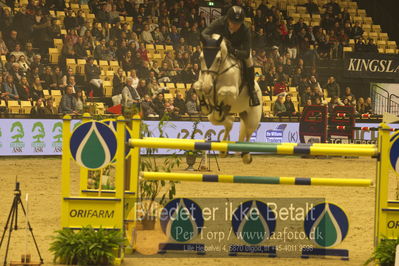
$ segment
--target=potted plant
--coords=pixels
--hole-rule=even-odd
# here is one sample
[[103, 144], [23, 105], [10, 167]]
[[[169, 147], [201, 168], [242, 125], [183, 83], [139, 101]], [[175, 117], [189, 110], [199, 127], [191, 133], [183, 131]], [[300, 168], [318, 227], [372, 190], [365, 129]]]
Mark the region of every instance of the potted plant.
[[113, 264], [118, 255], [118, 251], [124, 243], [124, 239], [120, 230], [107, 230], [102, 228], [96, 229], [89, 226], [88, 227], [84, 227], [80, 230], [74, 230], [67, 228], [57, 231], [56, 230], [57, 235], [53, 237], [54, 241], [50, 245], [50, 251], [54, 254], [54, 263], [86, 265], [106, 265]]
[[384, 238], [380, 242], [370, 258], [366, 261], [365, 265], [366, 265], [372, 262], [376, 263], [377, 265], [386, 266], [391, 266], [395, 265], [395, 262], [396, 248], [399, 243], [399, 238], [397, 239], [390, 239]]
[[[140, 188], [139, 197], [140, 201], [141, 213], [144, 215], [141, 218], [141, 224], [143, 229], [150, 230], [154, 228], [156, 219], [155, 215], [157, 208], [166, 204], [167, 201], [172, 200], [176, 193], [175, 184], [178, 183], [174, 181], [144, 180], [140, 180], [139, 184]], [[181, 159], [176, 154], [168, 155], [161, 163], [157, 163], [155, 154], [158, 149], [150, 148], [146, 148], [145, 151], [146, 155], [141, 157], [140, 167], [140, 171], [147, 171], [156, 172], [160, 171], [165, 172], [170, 172], [175, 167], [179, 167]], [[158, 124], [158, 129], [160, 133], [160, 137], [168, 137], [163, 129], [171, 125], [168, 122], [168, 116], [164, 116]], [[152, 137], [152, 132], [149, 130], [147, 125], [143, 123], [142, 126], [142, 136]]]

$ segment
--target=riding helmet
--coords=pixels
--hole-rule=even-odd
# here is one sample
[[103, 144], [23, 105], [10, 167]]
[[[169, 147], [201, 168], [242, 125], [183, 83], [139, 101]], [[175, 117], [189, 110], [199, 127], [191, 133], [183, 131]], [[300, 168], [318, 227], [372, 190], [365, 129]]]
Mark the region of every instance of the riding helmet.
[[244, 15], [244, 10], [239, 6], [233, 6], [229, 8], [226, 15], [227, 15], [227, 17], [231, 22], [239, 24], [244, 22], [245, 14]]

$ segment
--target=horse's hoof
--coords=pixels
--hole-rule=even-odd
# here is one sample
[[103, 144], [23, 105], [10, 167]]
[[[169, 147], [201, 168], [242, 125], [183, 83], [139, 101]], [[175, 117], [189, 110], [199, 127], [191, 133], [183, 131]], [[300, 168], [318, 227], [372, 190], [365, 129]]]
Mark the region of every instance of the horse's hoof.
[[252, 163], [252, 155], [249, 153], [242, 153], [241, 158], [242, 156], [242, 160], [244, 164], [248, 164]]
[[221, 151], [219, 154], [220, 157], [222, 158], [226, 158], [227, 156], [227, 152]]

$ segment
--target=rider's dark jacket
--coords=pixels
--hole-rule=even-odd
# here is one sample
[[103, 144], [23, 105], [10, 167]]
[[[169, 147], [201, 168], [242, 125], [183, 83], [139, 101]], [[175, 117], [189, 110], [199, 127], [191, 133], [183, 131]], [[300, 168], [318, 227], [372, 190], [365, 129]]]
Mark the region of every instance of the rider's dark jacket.
[[230, 41], [232, 48], [236, 49], [235, 56], [240, 59], [245, 60], [250, 56], [251, 42], [251, 32], [249, 28], [243, 23], [238, 31], [232, 34], [229, 32], [228, 26], [227, 17], [224, 16], [214, 21], [207, 27], [203, 30], [201, 34], [203, 38], [207, 40], [211, 38], [212, 34], [218, 34]]

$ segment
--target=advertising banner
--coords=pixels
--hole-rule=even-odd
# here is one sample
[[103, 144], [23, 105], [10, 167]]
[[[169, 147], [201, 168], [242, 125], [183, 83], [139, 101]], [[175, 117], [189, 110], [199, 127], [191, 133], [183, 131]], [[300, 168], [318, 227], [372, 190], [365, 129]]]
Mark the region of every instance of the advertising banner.
[[[58, 155], [62, 155], [62, 120], [50, 119], [46, 120], [32, 119], [0, 119], [0, 156], [15, 156]], [[284, 142], [299, 143], [299, 123], [291, 123], [263, 122], [252, 135], [251, 142], [273, 142], [277, 143]], [[194, 127], [194, 122], [188, 121], [173, 121], [165, 124], [162, 131], [163, 137], [184, 139], [191, 138]], [[214, 126], [209, 122], [200, 122], [197, 126], [193, 135], [194, 139], [203, 139], [215, 141], [223, 141], [224, 127], [220, 126]], [[379, 132], [374, 131], [361, 131], [359, 130], [354, 132], [354, 143], [375, 143]], [[159, 121], [145, 121], [153, 138], [162, 136], [158, 129]], [[239, 123], [236, 121], [230, 134], [230, 141], [238, 141], [239, 133]], [[379, 124], [363, 123], [357, 123], [356, 127], [377, 127]], [[157, 154], [168, 154], [175, 153], [177, 150], [164, 150], [160, 149]], [[80, 120], [74, 120], [71, 124], [72, 129], [76, 127], [80, 124]], [[399, 128], [399, 124], [393, 124], [392, 127]], [[340, 139], [333, 142], [339, 143]]]
[[366, 78], [368, 79], [372, 78], [385, 79], [398, 79], [399, 69], [399, 55], [395, 55], [374, 53], [347, 53], [345, 60], [345, 69], [344, 74], [348, 77]]

